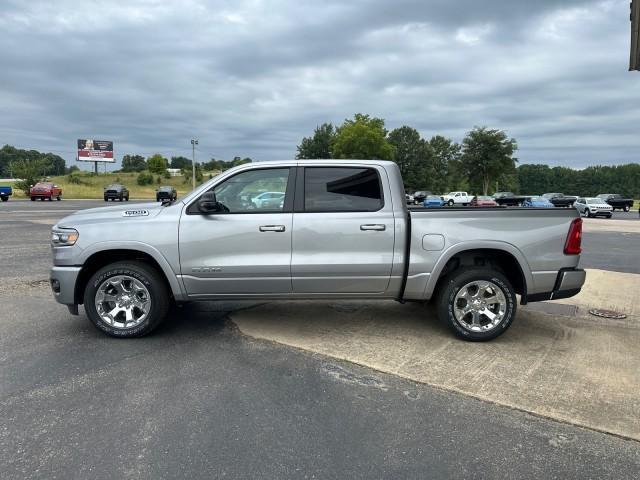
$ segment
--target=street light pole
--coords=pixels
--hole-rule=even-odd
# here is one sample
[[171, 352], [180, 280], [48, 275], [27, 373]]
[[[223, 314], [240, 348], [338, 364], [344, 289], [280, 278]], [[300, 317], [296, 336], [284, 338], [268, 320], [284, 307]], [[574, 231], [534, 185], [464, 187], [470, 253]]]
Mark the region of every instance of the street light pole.
[[195, 146], [199, 144], [197, 139], [191, 139], [192, 149], [192, 180], [193, 188], [195, 191], [196, 185], [196, 173], [195, 166]]

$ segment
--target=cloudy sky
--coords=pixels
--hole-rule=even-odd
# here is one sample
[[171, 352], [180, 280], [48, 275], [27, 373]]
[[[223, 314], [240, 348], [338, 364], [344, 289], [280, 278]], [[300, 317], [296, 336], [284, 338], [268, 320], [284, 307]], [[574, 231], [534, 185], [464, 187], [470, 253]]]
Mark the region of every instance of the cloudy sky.
[[519, 162], [583, 167], [592, 164], [614, 164], [640, 161], [640, 72], [628, 72], [630, 26], [628, 0], [359, 0], [311, 1], [249, 0], [217, 1], [179, 0], [78, 1], [0, 0], [0, 143], [54, 152], [73, 162], [76, 138], [113, 139], [118, 159], [124, 153], [191, 155], [190, 137], [200, 138], [198, 159], [250, 156], [259, 161], [294, 157], [296, 144], [322, 122], [339, 123], [357, 111], [384, 118], [389, 129], [408, 124], [427, 137], [438, 133], [459, 141], [474, 124], [504, 129], [519, 142]]

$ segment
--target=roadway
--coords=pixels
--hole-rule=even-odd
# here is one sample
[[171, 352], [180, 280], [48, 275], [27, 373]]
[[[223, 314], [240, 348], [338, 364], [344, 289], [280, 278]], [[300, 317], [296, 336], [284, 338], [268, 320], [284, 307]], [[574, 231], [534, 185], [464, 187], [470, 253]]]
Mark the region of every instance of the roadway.
[[[100, 202], [66, 200], [61, 202], [10, 202], [0, 205], [0, 383], [0, 471], [5, 479], [52, 478], [446, 478], [636, 478], [640, 467], [640, 443], [580, 428], [442, 390], [331, 358], [243, 335], [228, 317], [248, 305], [235, 303], [204, 303], [172, 310], [169, 320], [150, 337], [134, 340], [113, 340], [96, 331], [82, 314], [75, 318], [53, 300], [44, 281], [50, 263], [48, 240], [50, 225], [76, 209], [104, 205]], [[627, 245], [626, 263], [633, 263], [633, 247]]]

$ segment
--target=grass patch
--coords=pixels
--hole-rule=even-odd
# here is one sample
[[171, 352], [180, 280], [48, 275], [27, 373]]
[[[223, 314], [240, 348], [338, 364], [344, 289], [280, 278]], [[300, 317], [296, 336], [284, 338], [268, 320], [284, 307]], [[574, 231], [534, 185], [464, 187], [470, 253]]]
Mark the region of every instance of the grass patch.
[[[104, 186], [114, 183], [121, 183], [129, 189], [131, 199], [155, 199], [156, 187], [161, 186], [173, 186], [177, 191], [179, 197], [191, 191], [191, 181], [186, 182], [183, 176], [167, 178], [160, 177], [161, 183], [157, 183], [158, 175], [154, 175], [154, 184], [141, 186], [137, 184], [138, 173], [104, 173], [95, 175], [87, 172], [76, 172], [72, 175], [51, 177], [50, 181], [61, 187], [63, 198], [72, 199], [102, 199]], [[22, 191], [17, 190], [13, 184], [13, 196], [17, 198], [25, 198], [26, 196]], [[208, 172], [199, 184], [209, 180]], [[218, 173], [213, 171], [212, 176]]]

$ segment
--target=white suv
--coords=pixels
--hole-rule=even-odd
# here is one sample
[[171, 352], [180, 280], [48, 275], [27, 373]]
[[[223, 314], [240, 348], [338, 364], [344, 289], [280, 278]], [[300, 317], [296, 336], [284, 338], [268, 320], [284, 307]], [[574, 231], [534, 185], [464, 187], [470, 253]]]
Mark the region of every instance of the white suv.
[[613, 207], [600, 198], [584, 198], [580, 197], [575, 201], [574, 205], [580, 214], [589, 217], [603, 216], [610, 219], [612, 216]]

